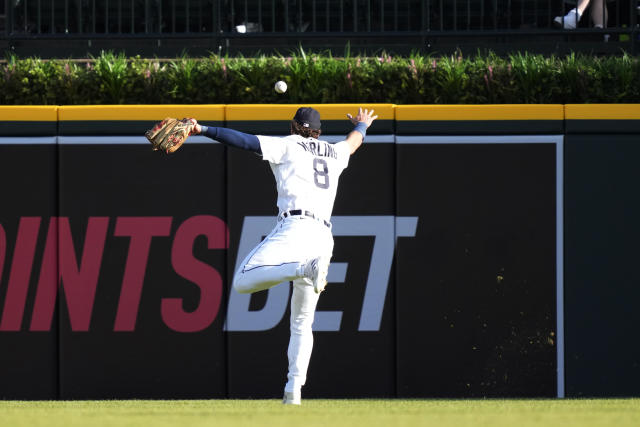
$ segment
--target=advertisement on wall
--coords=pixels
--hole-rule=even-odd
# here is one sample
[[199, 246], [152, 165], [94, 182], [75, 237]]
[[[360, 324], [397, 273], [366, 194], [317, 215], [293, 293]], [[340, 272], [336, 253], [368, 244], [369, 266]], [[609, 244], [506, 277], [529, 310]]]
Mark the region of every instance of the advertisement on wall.
[[[290, 287], [287, 283], [249, 296], [230, 291], [230, 280], [237, 262], [273, 228], [277, 212], [275, 185], [267, 163], [250, 153], [196, 140], [172, 156], [158, 155], [134, 137], [57, 137], [58, 144], [0, 144], [0, 178], [15, 185], [4, 195], [5, 205], [0, 215], [0, 341], [15, 350], [1, 354], [2, 371], [1, 398], [27, 398], [33, 384], [32, 398], [90, 399], [111, 398], [271, 398], [280, 396], [286, 377]], [[320, 298], [314, 324], [315, 342], [304, 395], [309, 397], [550, 397], [560, 394], [558, 354], [558, 261], [562, 249], [559, 237], [562, 136], [411, 137], [375, 136], [353, 158], [342, 176], [332, 220], [335, 245], [327, 290]]]

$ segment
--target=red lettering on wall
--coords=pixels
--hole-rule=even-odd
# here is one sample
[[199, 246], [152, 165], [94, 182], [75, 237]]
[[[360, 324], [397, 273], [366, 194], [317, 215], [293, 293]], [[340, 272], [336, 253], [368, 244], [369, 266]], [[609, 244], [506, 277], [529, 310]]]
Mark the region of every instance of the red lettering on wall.
[[[89, 331], [94, 306], [109, 223], [108, 217], [89, 217], [84, 241], [76, 236], [75, 245], [68, 217], [51, 217], [44, 241], [41, 264], [29, 330], [50, 332], [59, 294], [64, 296], [72, 332]], [[209, 327], [219, 314], [223, 290], [223, 281], [219, 271], [194, 255], [194, 243], [199, 236], [205, 236], [208, 249], [228, 249], [228, 227], [218, 216], [200, 215], [185, 220], [176, 231], [171, 253], [171, 262], [176, 273], [196, 285], [200, 291], [199, 303], [194, 311], [185, 311], [183, 298], [163, 298], [160, 303], [161, 315], [166, 326], [177, 332], [197, 332]], [[171, 236], [172, 217], [118, 217], [113, 235], [130, 237], [129, 247], [113, 331], [134, 331], [139, 313], [142, 290], [153, 236]], [[42, 217], [22, 217], [19, 222], [11, 265], [3, 275], [8, 253], [5, 229], [0, 224], [0, 282], [6, 275], [7, 289], [0, 324], [0, 331], [20, 331], [22, 324], [37, 249]]]
[[[40, 217], [22, 217], [19, 223], [12, 263], [2, 318], [0, 322], [0, 331], [19, 331], [21, 327], [31, 274], [38, 235], [41, 219]], [[3, 229], [0, 238], [0, 274], [1, 276], [4, 257], [6, 252], [6, 239]]]
[[6, 235], [4, 231], [4, 229], [0, 223], [0, 284], [2, 281], [2, 276], [4, 264], [4, 261], [6, 253]]
[[221, 219], [214, 216], [203, 215], [192, 217], [182, 223], [176, 233], [172, 249], [172, 264], [176, 273], [196, 284], [200, 289], [200, 302], [197, 308], [192, 312], [185, 312], [183, 308], [183, 301], [179, 298], [164, 298], [161, 303], [161, 314], [166, 325], [171, 329], [178, 332], [196, 332], [204, 329], [210, 325], [218, 314], [222, 295], [222, 278], [218, 271], [211, 266], [193, 257], [193, 245], [197, 236], [203, 235], [207, 237], [209, 249], [226, 249], [228, 245], [228, 229], [226, 225]]
[[115, 232], [115, 236], [131, 236], [130, 245], [115, 322], [114, 331], [134, 331], [137, 318], [143, 284], [152, 236], [169, 236], [171, 228], [172, 217], [118, 217]]
[[[4, 231], [4, 229], [0, 223], [0, 284], [2, 283], [2, 279], [3, 273], [4, 263], [6, 252], [6, 235]], [[0, 323], [0, 330], [2, 330], [2, 323]], [[6, 304], [6, 299], [5, 301], [5, 306]], [[3, 316], [4, 318], [4, 313]]]
[[30, 329], [38, 331], [48, 331], [51, 327], [53, 309], [56, 299], [58, 280], [58, 264], [57, 260], [58, 250], [58, 223], [57, 218], [51, 218], [47, 234], [37, 289], [36, 301], [33, 309]]
[[[51, 218], [43, 260], [41, 274], [35, 301], [31, 325], [31, 331], [50, 331], [53, 313], [55, 305], [58, 283], [61, 282], [66, 300], [72, 331], [88, 331], [90, 323], [109, 221], [108, 217], [93, 217], [89, 219], [79, 268], [74, 247], [68, 217]], [[57, 275], [56, 256], [56, 246], [58, 246], [59, 270]]]

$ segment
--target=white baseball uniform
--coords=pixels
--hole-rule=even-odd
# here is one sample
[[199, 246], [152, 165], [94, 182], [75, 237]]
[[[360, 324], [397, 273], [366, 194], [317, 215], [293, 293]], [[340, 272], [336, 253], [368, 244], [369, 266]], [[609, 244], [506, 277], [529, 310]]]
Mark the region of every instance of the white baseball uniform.
[[293, 281], [293, 292], [291, 300], [290, 339], [288, 351], [289, 364], [288, 381], [285, 387], [286, 392], [298, 392], [304, 383], [313, 345], [312, 326], [318, 295], [314, 291], [311, 281], [304, 277], [304, 267], [309, 260], [322, 256], [331, 256], [333, 248], [330, 220], [340, 174], [349, 165], [350, 147], [346, 141], [331, 144], [317, 139], [298, 135], [283, 137], [258, 136], [263, 158], [269, 162], [276, 181], [278, 195], [277, 204], [279, 211], [275, 228], [243, 261], [236, 269], [233, 281], [233, 288], [240, 293], [250, 293], [266, 289], [285, 281]]

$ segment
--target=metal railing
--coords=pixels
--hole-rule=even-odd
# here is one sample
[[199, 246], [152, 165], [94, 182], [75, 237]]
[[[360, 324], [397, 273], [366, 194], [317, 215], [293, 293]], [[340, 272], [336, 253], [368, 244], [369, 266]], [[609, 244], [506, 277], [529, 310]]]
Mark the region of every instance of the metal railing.
[[[202, 37], [223, 36], [236, 37], [241, 34], [266, 35], [289, 37], [311, 36], [320, 37], [339, 37], [347, 33], [363, 36], [383, 33], [395, 38], [411, 33], [426, 36], [463, 36], [489, 34], [572, 34], [571, 30], [554, 27], [554, 17], [564, 15], [577, 2], [569, 0], [179, 0], [0, 0], [0, 39], [22, 38], [75, 37], [165, 37], [188, 35]], [[635, 40], [638, 29], [638, 0], [591, 0], [592, 5], [587, 9], [573, 34], [595, 30], [596, 4], [608, 13], [607, 31], [622, 40]]]

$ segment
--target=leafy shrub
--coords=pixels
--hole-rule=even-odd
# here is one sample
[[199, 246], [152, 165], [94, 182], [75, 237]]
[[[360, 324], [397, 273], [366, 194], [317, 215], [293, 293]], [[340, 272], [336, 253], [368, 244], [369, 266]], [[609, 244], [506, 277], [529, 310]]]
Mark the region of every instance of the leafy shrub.
[[[81, 61], [64, 59], [46, 61], [36, 58], [20, 59], [10, 56], [0, 64], [0, 104], [10, 105], [155, 104], [294, 103], [337, 103], [354, 102], [415, 104], [607, 103], [640, 102], [640, 66], [638, 58], [629, 55], [602, 57], [574, 54], [562, 57], [517, 53], [504, 58], [493, 54], [464, 57], [460, 54], [440, 57], [414, 54], [407, 57], [393, 57], [384, 53], [377, 57], [350, 56], [348, 49], [344, 57], [336, 58], [330, 54], [308, 53], [301, 49], [288, 56], [263, 56], [252, 58], [211, 56], [203, 58], [145, 59], [138, 57], [129, 58], [110, 52]], [[286, 81], [290, 89], [283, 95], [277, 94], [272, 88], [277, 79]]]

